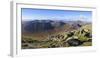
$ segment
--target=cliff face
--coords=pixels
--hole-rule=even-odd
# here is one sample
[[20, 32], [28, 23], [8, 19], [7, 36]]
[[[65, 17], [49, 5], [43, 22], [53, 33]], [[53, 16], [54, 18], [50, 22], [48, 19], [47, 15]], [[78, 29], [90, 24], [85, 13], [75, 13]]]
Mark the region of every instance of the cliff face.
[[65, 23], [60, 21], [56, 22], [57, 21], [45, 20], [35, 20], [33, 21], [29, 21], [25, 23], [23, 21], [22, 26], [22, 30], [25, 30], [22, 32], [31, 32], [32, 33], [37, 32], [41, 32], [51, 30], [55, 29], [54, 28], [63, 26]]

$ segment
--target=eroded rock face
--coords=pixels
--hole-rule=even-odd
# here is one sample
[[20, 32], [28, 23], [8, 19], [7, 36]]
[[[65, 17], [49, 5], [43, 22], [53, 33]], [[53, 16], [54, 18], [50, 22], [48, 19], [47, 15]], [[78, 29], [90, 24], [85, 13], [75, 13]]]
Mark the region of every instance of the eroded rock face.
[[71, 46], [78, 46], [82, 44], [82, 43], [80, 40], [76, 39], [70, 39], [66, 42]]
[[28, 23], [27, 24], [24, 28], [26, 31], [31, 32], [38, 32], [47, 30], [54, 29], [54, 28], [51, 24], [51, 22], [47, 22], [43, 21], [39, 22], [41, 21], [32, 21]]
[[54, 28], [63, 26], [65, 23], [60, 21], [55, 22], [57, 21], [47, 20], [36, 20], [32, 21], [27, 21], [25, 24], [24, 21], [22, 25], [23, 27], [22, 31], [24, 28], [24, 31], [31, 32], [39, 32], [44, 31], [53, 30]]

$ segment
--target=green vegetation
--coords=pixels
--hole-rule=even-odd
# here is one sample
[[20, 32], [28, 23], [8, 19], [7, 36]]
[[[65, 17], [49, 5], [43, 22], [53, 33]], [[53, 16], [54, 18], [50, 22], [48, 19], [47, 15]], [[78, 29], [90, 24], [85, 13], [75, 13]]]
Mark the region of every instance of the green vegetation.
[[38, 48], [51, 48], [60, 47], [64, 47], [79, 46], [91, 46], [92, 44], [92, 28], [90, 24], [89, 25], [85, 25], [80, 28], [79, 29], [67, 32], [63, 32], [58, 34], [51, 35], [46, 38], [46, 40], [37, 40], [33, 38], [35, 37], [25, 36], [23, 34], [22, 39], [22, 49], [26, 49], [29, 48], [27, 49], [35, 48], [33, 49]]

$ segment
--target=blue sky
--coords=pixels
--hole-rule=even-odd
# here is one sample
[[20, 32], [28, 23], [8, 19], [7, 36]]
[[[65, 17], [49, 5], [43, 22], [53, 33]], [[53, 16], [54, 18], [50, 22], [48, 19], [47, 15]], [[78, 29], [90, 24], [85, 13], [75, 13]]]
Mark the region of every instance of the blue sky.
[[22, 20], [27, 20], [25, 21], [29, 20], [27, 21], [32, 20], [37, 20], [35, 19], [42, 20], [46, 19], [45, 20], [47, 19], [54, 20], [66, 20], [70, 21], [68, 20], [73, 21], [78, 20], [87, 21], [91, 21], [92, 19], [92, 12], [90, 11], [82, 11], [68, 10], [57, 10], [43, 9], [37, 9], [27, 8], [23, 8], [21, 9], [22, 13]]

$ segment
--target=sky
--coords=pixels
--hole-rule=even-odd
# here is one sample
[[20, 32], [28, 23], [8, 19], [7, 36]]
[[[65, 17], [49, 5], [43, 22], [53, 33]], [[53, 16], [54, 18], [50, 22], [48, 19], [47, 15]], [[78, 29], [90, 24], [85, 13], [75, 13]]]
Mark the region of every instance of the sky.
[[27, 8], [22, 8], [21, 11], [22, 16], [21, 14], [22, 20], [28, 21], [31, 20], [45, 20], [43, 19], [48, 20], [48, 19], [51, 20], [63, 20], [74, 21], [78, 20], [85, 21], [92, 21], [92, 11], [82, 11], [76, 10], [78, 11], [74, 10], [58, 10], [50, 9], [52, 10], [48, 9], [39, 9]]

